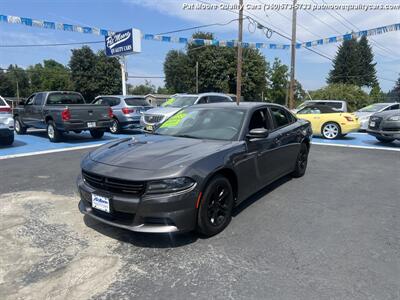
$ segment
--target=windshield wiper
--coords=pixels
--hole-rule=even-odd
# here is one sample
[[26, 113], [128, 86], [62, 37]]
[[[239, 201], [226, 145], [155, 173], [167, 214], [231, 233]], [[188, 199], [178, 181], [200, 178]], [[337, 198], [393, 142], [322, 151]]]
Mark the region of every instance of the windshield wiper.
[[202, 138], [198, 137], [193, 136], [184, 134], [182, 135], [173, 135], [176, 137], [191, 138], [196, 139], [200, 139]]

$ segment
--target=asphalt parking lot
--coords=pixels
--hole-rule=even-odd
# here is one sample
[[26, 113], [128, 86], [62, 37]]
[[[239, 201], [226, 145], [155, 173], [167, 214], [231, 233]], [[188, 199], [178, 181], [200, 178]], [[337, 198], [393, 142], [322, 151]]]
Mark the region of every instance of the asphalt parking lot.
[[89, 149], [0, 160], [0, 193], [1, 214], [0, 223], [0, 299], [164, 299], [168, 298], [237, 299], [400, 299], [400, 152], [394, 151], [355, 149], [314, 145], [311, 151], [308, 171], [304, 177], [299, 179], [284, 178], [256, 194], [235, 210], [235, 215], [229, 227], [222, 233], [210, 239], [202, 239], [194, 234], [174, 235], [154, 235], [138, 234], [107, 226], [82, 216], [77, 209], [78, 198], [75, 188], [75, 179], [79, 169], [79, 160]]

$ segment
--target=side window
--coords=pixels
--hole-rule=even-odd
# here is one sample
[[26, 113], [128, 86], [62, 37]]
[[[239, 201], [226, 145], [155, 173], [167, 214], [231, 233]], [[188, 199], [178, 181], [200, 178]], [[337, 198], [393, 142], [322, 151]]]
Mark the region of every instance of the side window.
[[111, 97], [106, 97], [108, 98], [103, 98], [103, 100], [102, 104], [108, 105], [111, 106], [115, 106], [119, 104], [120, 102], [121, 101], [117, 98]]
[[197, 104], [203, 104], [208, 103], [208, 98], [209, 97], [205, 96], [201, 98], [197, 101]]
[[39, 93], [35, 95], [33, 105], [37, 105], [38, 106], [43, 105], [44, 98], [44, 94], [43, 93]]
[[225, 102], [230, 102], [228, 98], [220, 96], [209, 96], [208, 104], [209, 103]]
[[33, 104], [36, 94], [35, 94], [31, 96], [26, 100], [25, 105], [33, 105]]
[[280, 128], [290, 124], [291, 122], [291, 121], [288, 116], [288, 115], [284, 109], [279, 107], [271, 107], [271, 112], [275, 122], [276, 128]]
[[303, 109], [298, 112], [298, 114], [320, 114], [321, 112], [318, 108], [312, 107], [307, 107]]
[[260, 109], [256, 111], [255, 111], [252, 116], [249, 123], [249, 127], [248, 129], [249, 131], [253, 129], [260, 128], [262, 128], [269, 129], [268, 114], [268, 110], [266, 109]]
[[400, 104], [396, 104], [392, 106], [391, 107], [391, 108], [389, 109], [394, 110], [400, 109]]
[[101, 98], [96, 99], [93, 103], [94, 104], [103, 104], [103, 99]]

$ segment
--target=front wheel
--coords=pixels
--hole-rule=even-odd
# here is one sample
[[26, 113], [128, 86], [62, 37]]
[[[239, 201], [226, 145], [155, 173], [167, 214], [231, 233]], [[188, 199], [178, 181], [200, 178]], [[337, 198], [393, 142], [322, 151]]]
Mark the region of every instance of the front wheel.
[[234, 197], [231, 185], [228, 179], [222, 176], [218, 175], [209, 182], [202, 197], [198, 214], [197, 227], [197, 231], [201, 234], [207, 237], [210, 237], [219, 233], [230, 223], [232, 216], [232, 211], [234, 203]]
[[395, 140], [391, 138], [377, 137], [376, 138], [379, 142], [386, 143], [390, 143], [394, 141]]
[[308, 155], [309, 151], [308, 146], [304, 143], [302, 143], [300, 147], [300, 149], [296, 162], [295, 168], [293, 172], [292, 171], [292, 176], [296, 178], [302, 177], [305, 174], [307, 166], [308, 160]]
[[332, 122], [327, 122], [329, 123], [324, 124], [321, 131], [324, 138], [329, 139], [335, 139], [341, 136], [341, 129], [339, 124]]
[[103, 137], [104, 133], [104, 131], [100, 130], [90, 130], [90, 132], [91, 136], [95, 139], [99, 139]]
[[62, 137], [62, 133], [56, 128], [54, 121], [49, 121], [47, 124], [47, 135], [50, 141], [56, 143], [60, 141], [61, 141]]
[[14, 136], [13, 134], [8, 136], [7, 136], [3, 138], [0, 138], [0, 145], [3, 145], [8, 146], [13, 144], [14, 140]]
[[27, 130], [27, 127], [24, 126], [21, 121], [18, 117], [15, 117], [14, 122], [14, 126], [15, 132], [19, 135], [25, 134]]

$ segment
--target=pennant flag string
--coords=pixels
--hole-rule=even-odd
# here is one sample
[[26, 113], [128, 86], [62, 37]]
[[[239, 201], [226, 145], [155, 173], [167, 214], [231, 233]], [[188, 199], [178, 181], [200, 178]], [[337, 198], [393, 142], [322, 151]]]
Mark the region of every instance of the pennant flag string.
[[[91, 34], [99, 36], [105, 36], [113, 34], [113, 31], [94, 27], [83, 26], [39, 20], [23, 17], [0, 15], [0, 22], [12, 24], [19, 24], [27, 26], [34, 27], [57, 30], [82, 33], [87, 34]], [[393, 24], [374, 28], [325, 38], [296, 44], [297, 49], [303, 48], [308, 48], [327, 44], [331, 44], [340, 42], [354, 38], [358, 38], [364, 36], [372, 36], [384, 34], [389, 32], [400, 31], [400, 23]], [[162, 35], [146, 34], [142, 34], [142, 40], [148, 40], [166, 42], [171, 43], [190, 44], [202, 46], [205, 45], [210, 45], [224, 47], [233, 47], [237, 46], [237, 41], [233, 40], [219, 40], [197, 39], [182, 37], [178, 37]], [[290, 44], [269, 43], [257, 42], [242, 42], [242, 47], [245, 48], [268, 49], [279, 49], [286, 50], [290, 49]]]

